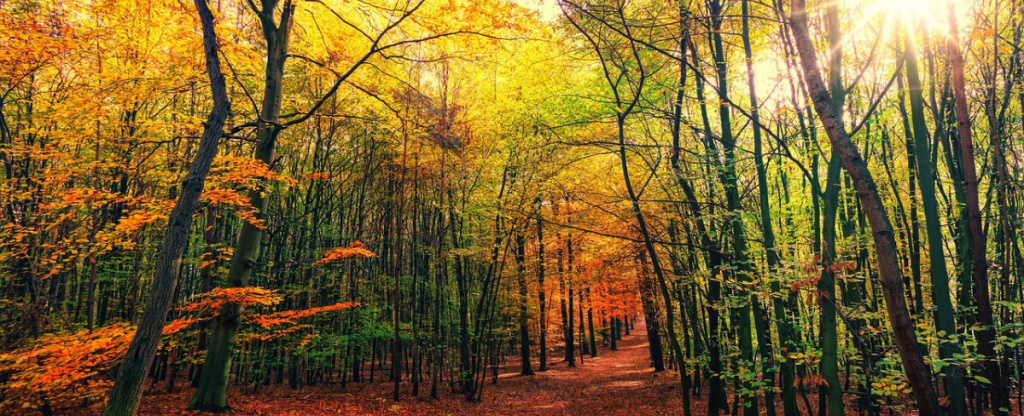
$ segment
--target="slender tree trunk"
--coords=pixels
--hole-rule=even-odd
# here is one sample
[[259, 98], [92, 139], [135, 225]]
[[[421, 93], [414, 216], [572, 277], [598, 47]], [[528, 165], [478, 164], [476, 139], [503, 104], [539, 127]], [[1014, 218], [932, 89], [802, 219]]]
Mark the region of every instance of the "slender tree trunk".
[[539, 357], [540, 361], [538, 371], [548, 371], [547, 358], [547, 315], [546, 294], [544, 286], [545, 282], [543, 222], [539, 212], [538, 212], [536, 221], [537, 225], [538, 261], [538, 290], [539, 312], [540, 316], [539, 320], [540, 324], [539, 337]]
[[[267, 47], [264, 87], [264, 95], [257, 127], [257, 142], [254, 159], [268, 166], [272, 165], [277, 137], [280, 131], [279, 120], [283, 93], [284, 69], [295, 6], [290, 0], [285, 0], [280, 13], [279, 24], [275, 22], [277, 0], [264, 2], [264, 8], [259, 14]], [[226, 393], [235, 343], [237, 338], [242, 310], [241, 305], [229, 304], [222, 307], [213, 321], [209, 346], [200, 382], [187, 409], [218, 412], [227, 411]], [[226, 280], [229, 287], [236, 288], [247, 286], [257, 264], [264, 225], [245, 220], [239, 233]], [[249, 204], [255, 211], [255, 219], [264, 221], [267, 209], [267, 179], [263, 179], [258, 187], [249, 191]]]
[[584, 364], [584, 359], [583, 355], [588, 353], [589, 345], [586, 341], [586, 336], [584, 315], [583, 306], [584, 304], [583, 291], [582, 287], [577, 290], [578, 307], [579, 337], [578, 341], [580, 346], [580, 363]]
[[[907, 40], [906, 67], [911, 117], [918, 171], [919, 186], [925, 219], [933, 297], [936, 307], [936, 330], [941, 336], [939, 342], [940, 357], [944, 360], [953, 359], [955, 355], [960, 353], [959, 343], [951, 341], [950, 337], [957, 333], [944, 252], [941, 220], [939, 216], [936, 186], [936, 173], [929, 154], [928, 133], [925, 119], [923, 94], [918, 71], [917, 52], [914, 40], [909, 35]], [[952, 414], [966, 414], [967, 410], [962, 369], [955, 365], [949, 365], [942, 368], [946, 381], [946, 387], [951, 403]]]
[[[774, 293], [782, 291], [777, 279], [770, 276], [778, 266], [778, 258], [775, 248], [775, 238], [771, 218], [766, 172], [762, 147], [762, 137], [758, 98], [756, 91], [749, 23], [750, 17], [750, 1], [743, 0], [741, 4], [742, 14], [742, 39], [746, 62], [750, 110], [753, 133], [755, 166], [757, 175], [762, 231], [769, 276]], [[770, 334], [768, 334], [768, 325], [767, 311], [761, 311], [759, 299], [752, 295], [749, 299], [755, 307], [757, 323], [759, 328], [758, 345], [764, 370], [762, 380], [765, 384], [765, 404], [767, 416], [776, 416], [774, 395], [775, 385], [775, 360], [770, 345]], [[788, 330], [781, 298], [773, 297], [780, 343], [784, 345], [788, 342]], [[791, 399], [795, 409], [795, 394]]]
[[591, 293], [589, 283], [585, 289], [587, 301], [587, 317], [589, 332], [589, 341], [591, 348], [591, 357], [598, 357], [598, 352], [596, 342], [593, 314], [593, 310], [591, 300]]
[[819, 372], [827, 384], [819, 386], [819, 403], [825, 404], [819, 412], [833, 416], [842, 416], [844, 407], [842, 398], [843, 390], [839, 380], [838, 351], [838, 335], [835, 288], [835, 274], [834, 264], [837, 259], [836, 244], [836, 220], [839, 201], [841, 163], [834, 151], [827, 167], [825, 194], [823, 200], [824, 204], [822, 238], [823, 245], [821, 253], [822, 272], [818, 283], [820, 316], [820, 327], [819, 338], [822, 355]]
[[[673, 132], [673, 150], [670, 160], [677, 182], [684, 192], [689, 210], [694, 217], [702, 248], [706, 253], [710, 275], [716, 277], [720, 274], [723, 262], [720, 244], [712, 238], [711, 230], [708, 224], [713, 216], [713, 204], [708, 205], [707, 220], [692, 186], [685, 176], [679, 163], [681, 130], [680, 125], [681, 115], [682, 91], [678, 91], [676, 99], [676, 127]], [[707, 316], [708, 327], [709, 375], [709, 387], [708, 414], [717, 414], [720, 410], [728, 411], [725, 389], [721, 379], [722, 369], [720, 337], [719, 303], [721, 299], [721, 281], [717, 278], [707, 279], [707, 301], [704, 306]], [[695, 87], [706, 137], [710, 137], [710, 125], [703, 93], [703, 82], [696, 82]], [[687, 43], [695, 72], [700, 65], [692, 39]], [[685, 73], [680, 77], [685, 80]]]
[[[822, 247], [820, 252], [822, 265], [821, 278], [818, 283], [820, 316], [820, 330], [819, 334], [822, 356], [820, 367], [821, 374], [826, 383], [819, 387], [819, 402], [827, 404], [828, 416], [842, 416], [844, 412], [843, 391], [839, 380], [838, 349], [837, 302], [834, 263], [837, 259], [836, 238], [836, 221], [839, 201], [841, 165], [834, 149], [827, 167], [826, 182], [823, 202], [824, 214], [822, 224]], [[826, 8], [827, 26], [830, 51], [829, 80], [831, 95], [830, 103], [833, 113], [841, 116], [844, 110], [845, 100], [845, 88], [842, 82], [842, 63], [843, 57], [838, 5], [834, 2], [829, 2]], [[825, 414], [825, 409], [821, 409], [821, 413]]]
[[[732, 251], [733, 256], [732, 263], [742, 287], [752, 280], [751, 269], [747, 255], [747, 242], [741, 214], [742, 208], [735, 162], [735, 154], [736, 142], [732, 132], [731, 109], [729, 102], [728, 66], [722, 34], [723, 8], [720, 0], [710, 0], [708, 3], [710, 10], [712, 30], [711, 35], [717, 72], [718, 94], [720, 98], [719, 115], [721, 130], [720, 140], [723, 148], [724, 162], [720, 170], [721, 179], [724, 184], [733, 240]], [[741, 289], [740, 294], [745, 300], [735, 311], [738, 321], [732, 323], [738, 331], [741, 365], [748, 368], [741, 370], [756, 373], [754, 344], [750, 329], [753, 326], [759, 338], [763, 338], [763, 329], [759, 325], [752, 325], [751, 314], [753, 309], [760, 310], [756, 298], [751, 296], [747, 290]], [[759, 405], [751, 379], [743, 378], [742, 387], [748, 392], [745, 396], [744, 415], [755, 416], [759, 415]]]
[[898, 108], [900, 112], [905, 136], [907, 155], [909, 190], [910, 243], [908, 248], [909, 252], [911, 272], [911, 279], [914, 295], [914, 309], [918, 315], [924, 315], [923, 290], [921, 272], [920, 243], [920, 228], [918, 215], [917, 188], [914, 184], [917, 179], [917, 159], [914, 151], [914, 139], [905, 102], [903, 83], [903, 78], [897, 74], [898, 94]]
[[392, 356], [393, 401], [398, 402], [400, 398], [400, 388], [402, 377], [400, 364], [403, 343], [401, 337], [401, 309], [402, 304], [401, 293], [401, 282], [404, 260], [403, 255], [404, 247], [403, 234], [404, 230], [405, 184], [406, 180], [408, 148], [408, 129], [404, 118], [402, 124], [402, 146], [401, 173], [398, 179], [397, 188], [397, 210], [394, 227], [395, 235], [393, 271], [393, 294], [392, 317], [393, 333]]
[[639, 258], [640, 262], [641, 276], [640, 290], [642, 307], [644, 312], [647, 329], [648, 344], [651, 362], [655, 372], [660, 372], [665, 370], [663, 353], [657, 308], [654, 303], [654, 298], [656, 295], [654, 291], [654, 283], [648, 271], [646, 253], [642, 253]]
[[[574, 306], [572, 280], [572, 266], [574, 259], [572, 235], [567, 236], [566, 245], [567, 264], [565, 266], [565, 272], [567, 272], [569, 278], [562, 281], [564, 288], [562, 292], [567, 309], [563, 315], [563, 323], [564, 339], [566, 354], [566, 360], [568, 363], [568, 367], [576, 367], [575, 350], [574, 321]], [[562, 267], [561, 262], [559, 266], [560, 272], [559, 272], [562, 277]]]
[[202, 28], [207, 71], [214, 105], [207, 119], [197, 152], [181, 187], [178, 199], [169, 215], [167, 229], [157, 257], [156, 271], [149, 296], [140, 323], [118, 372], [109, 400], [103, 414], [107, 416], [130, 416], [136, 414], [146, 375], [152, 364], [162, 333], [168, 311], [173, 301], [179, 275], [181, 258], [186, 246], [193, 215], [204, 187], [205, 181], [217, 149], [230, 108], [224, 77], [221, 70], [213, 15], [204, 0], [194, 0]]
[[520, 341], [521, 375], [530, 376], [535, 374], [533, 370], [530, 355], [530, 341], [528, 317], [528, 291], [526, 279], [525, 254], [525, 238], [521, 231], [516, 236], [516, 250], [515, 255], [517, 266], [517, 279], [519, 290], [519, 313], [518, 318]]
[[846, 133], [841, 114], [835, 113], [818, 65], [816, 54], [808, 27], [805, 0], [792, 0], [792, 13], [790, 22], [809, 94], [821, 122], [836, 153], [853, 181], [871, 227], [875, 245], [880, 284], [882, 288], [889, 320], [909, 383], [922, 416], [942, 415], [943, 413], [932, 385], [930, 371], [917, 347], [916, 333], [906, 305], [893, 230], [874, 180], [858, 150]]
[[[1002, 379], [994, 347], [995, 330], [989, 292], [989, 285], [985, 235], [982, 225], [982, 215], [979, 201], [978, 178], [975, 165], [974, 150], [965, 89], [964, 63], [958, 42], [959, 36], [954, 2], [948, 4], [949, 35], [947, 45], [952, 72], [956, 119], [959, 136], [967, 202], [966, 206], [968, 223], [967, 227], [970, 238], [972, 273], [974, 285], [974, 299], [980, 326], [976, 331], [980, 349], [985, 358], [983, 365], [987, 379], [998, 384]], [[996, 414], [1006, 414], [999, 408], [1007, 407], [1008, 401], [1004, 399], [1004, 393], [1008, 393], [1009, 385], [990, 385], [991, 407]]]

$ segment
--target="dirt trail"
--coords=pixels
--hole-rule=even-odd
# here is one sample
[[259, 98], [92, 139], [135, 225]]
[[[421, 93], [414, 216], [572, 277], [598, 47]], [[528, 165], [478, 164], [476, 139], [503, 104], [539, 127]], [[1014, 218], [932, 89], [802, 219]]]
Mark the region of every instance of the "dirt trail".
[[[599, 348], [599, 357], [585, 356], [583, 364], [578, 363], [576, 368], [570, 368], [563, 362], [556, 363], [549, 372], [539, 373], [531, 379], [514, 374], [503, 374], [498, 386], [489, 386], [491, 397], [515, 406], [513, 413], [546, 415], [551, 414], [585, 415], [624, 414], [635, 415], [678, 414], [681, 404], [677, 375], [673, 371], [655, 374], [651, 365], [645, 324], [641, 321], [636, 324], [635, 330], [618, 342], [618, 351], [612, 351], [607, 348]], [[522, 388], [523, 383], [534, 387]], [[503, 387], [502, 382], [511, 381]]]
[[[635, 416], [646, 415], [679, 414], [681, 407], [678, 375], [672, 371], [655, 374], [651, 367], [645, 325], [641, 320], [630, 334], [618, 342], [618, 352], [601, 346], [598, 357], [584, 356], [583, 363], [572, 369], [561, 361], [561, 355], [551, 357], [550, 370], [528, 377], [519, 375], [519, 366], [513, 358], [502, 366], [497, 385], [493, 385], [489, 376], [484, 388], [482, 402], [469, 404], [462, 396], [442, 387], [440, 399], [429, 399], [429, 381], [421, 386], [420, 397], [411, 397], [411, 383], [403, 382], [402, 400], [396, 404], [390, 400], [391, 383], [350, 383], [344, 390], [337, 384], [301, 388], [295, 392], [284, 386], [272, 386], [255, 395], [246, 394], [234, 385], [229, 393], [229, 402], [234, 408], [236, 415], [402, 415], [626, 415]], [[193, 390], [186, 390], [175, 394], [146, 394], [140, 415], [200, 414], [182, 411]], [[696, 399], [693, 408], [704, 408]]]

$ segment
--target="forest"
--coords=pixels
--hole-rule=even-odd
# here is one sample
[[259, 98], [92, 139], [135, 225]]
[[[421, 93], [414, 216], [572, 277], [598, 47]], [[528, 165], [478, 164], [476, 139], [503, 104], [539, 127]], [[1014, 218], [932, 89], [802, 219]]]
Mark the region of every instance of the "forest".
[[380, 414], [959, 416], [1020, 415], [1024, 405], [1024, 236], [1019, 235], [1024, 197], [1024, 0], [0, 0], [0, 415], [373, 415]]

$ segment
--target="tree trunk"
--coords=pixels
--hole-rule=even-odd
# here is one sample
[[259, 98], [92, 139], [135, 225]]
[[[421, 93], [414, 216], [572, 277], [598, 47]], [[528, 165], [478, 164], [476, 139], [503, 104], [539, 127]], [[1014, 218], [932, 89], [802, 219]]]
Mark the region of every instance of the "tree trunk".
[[[265, 8], [259, 14], [267, 47], [264, 87], [264, 96], [257, 124], [257, 142], [254, 159], [268, 166], [273, 163], [275, 145], [280, 129], [279, 121], [283, 93], [284, 69], [295, 6], [290, 0], [285, 0], [280, 13], [280, 25], [275, 23], [274, 18], [277, 0], [263, 3]], [[203, 374], [188, 409], [216, 412], [227, 411], [229, 407], [226, 402], [226, 392], [236, 338], [238, 333], [242, 307], [236, 304], [229, 304], [222, 307], [214, 320]], [[239, 233], [227, 277], [228, 286], [234, 288], [247, 286], [257, 264], [264, 225], [245, 220]], [[267, 208], [266, 179], [261, 179], [258, 187], [249, 191], [249, 205], [255, 210], [255, 218], [260, 221], [264, 220]]]
[[[835, 274], [832, 264], [837, 260], [836, 237], [836, 223], [839, 200], [841, 165], [834, 149], [827, 167], [826, 182], [823, 202], [822, 245], [820, 253], [822, 267], [821, 278], [818, 283], [820, 316], [820, 330], [819, 334], [822, 356], [820, 367], [821, 374], [826, 383], [819, 387], [819, 403], [827, 404], [828, 416], [842, 416], [844, 412], [843, 391], [839, 381], [838, 351], [837, 300], [835, 293]], [[842, 82], [842, 52], [838, 5], [832, 2], [826, 7], [828, 36], [831, 54], [829, 69], [830, 106], [834, 114], [842, 116], [845, 102], [845, 88]]]
[[517, 264], [517, 279], [519, 290], [519, 313], [518, 318], [520, 341], [521, 375], [530, 376], [535, 374], [532, 368], [530, 353], [530, 340], [528, 318], [528, 290], [526, 281], [525, 252], [525, 239], [521, 231], [516, 236], [516, 248], [515, 257]]
[[[723, 8], [720, 0], [709, 0], [712, 28], [711, 35], [717, 74], [719, 103], [719, 117], [721, 129], [720, 139], [725, 159], [720, 171], [720, 176], [725, 189], [727, 205], [733, 241], [732, 250], [733, 257], [732, 262], [742, 288], [751, 280], [751, 269], [747, 256], [747, 242], [741, 214], [742, 208], [735, 163], [735, 151], [736, 143], [732, 131], [728, 83], [728, 66], [722, 34]], [[751, 319], [752, 309], [757, 309], [757, 299], [751, 296], [747, 290], [741, 288], [740, 295], [745, 301], [734, 311], [739, 321], [732, 323], [738, 330], [741, 366], [747, 367], [739, 371], [756, 373], [755, 354], [750, 328], [760, 329], [760, 325], [754, 326]], [[743, 378], [742, 387], [750, 393], [744, 395], [746, 401], [743, 411], [745, 416], [758, 416], [759, 406], [756, 396], [756, 390], [753, 386], [753, 379]], [[757, 334], [763, 337], [763, 333]]]
[[590, 288], [589, 283], [585, 289], [587, 301], [587, 317], [589, 333], [589, 341], [591, 348], [591, 357], [598, 357], [598, 352], [596, 342], [594, 323], [593, 314], [593, 310], [591, 300]]
[[538, 293], [540, 321], [539, 357], [540, 361], [538, 371], [548, 371], [547, 358], [547, 315], [546, 294], [544, 286], [545, 278], [544, 255], [543, 221], [538, 211], [536, 222], [537, 222], [538, 266]]
[[916, 333], [906, 305], [893, 230], [874, 180], [858, 150], [846, 133], [841, 114], [836, 114], [832, 108], [831, 99], [821, 75], [814, 46], [808, 29], [805, 0], [792, 0], [793, 8], [790, 23], [802, 66], [808, 91], [820, 120], [836, 153], [853, 181], [871, 227], [876, 251], [878, 271], [889, 320], [908, 380], [922, 416], [942, 415], [943, 413], [932, 385], [930, 371], [917, 347]]
[[575, 352], [574, 321], [573, 309], [574, 310], [573, 290], [571, 278], [572, 274], [572, 266], [574, 259], [572, 236], [571, 233], [567, 238], [566, 243], [567, 265], [563, 266], [561, 262], [561, 255], [559, 261], [559, 275], [564, 277], [563, 270], [568, 273], [569, 279], [561, 278], [563, 302], [567, 309], [563, 309], [563, 331], [566, 359], [568, 367], [576, 367]]
[[[918, 70], [916, 45], [913, 39], [907, 38], [906, 68], [915, 153], [918, 168], [917, 173], [925, 219], [933, 297], [936, 307], [936, 332], [940, 334], [939, 347], [940, 357], [944, 360], [950, 360], [960, 353], [958, 342], [951, 342], [949, 338], [957, 333], [944, 251], [941, 220], [939, 216], [935, 185], [936, 173], [929, 154], [928, 133], [924, 112], [924, 102]], [[953, 415], [967, 414], [967, 408], [962, 370], [957, 365], [949, 365], [940, 370], [944, 373]]]
[[[947, 45], [952, 70], [955, 113], [961, 148], [962, 165], [967, 199], [967, 226], [970, 239], [972, 272], [974, 287], [974, 297], [979, 327], [976, 331], [980, 349], [985, 358], [983, 364], [987, 378], [994, 383], [998, 383], [1002, 380], [994, 347], [995, 329], [993, 325], [993, 313], [989, 293], [989, 285], [985, 235], [982, 225], [982, 216], [979, 200], [978, 179], [974, 157], [974, 150], [965, 89], [964, 63], [958, 42], [958, 29], [954, 2], [947, 5], [950, 30]], [[1009, 385], [990, 385], [991, 407], [996, 414], [1006, 414], [999, 408], [1008, 406], [1008, 401], [1003, 397], [1009, 390]]]
[[163, 242], [157, 255], [156, 271], [149, 296], [138, 328], [121, 365], [104, 412], [104, 416], [130, 416], [136, 413], [146, 375], [152, 364], [162, 333], [167, 313], [172, 303], [180, 270], [179, 266], [187, 241], [194, 211], [198, 205], [211, 164], [217, 152], [218, 143], [223, 133], [224, 124], [230, 110], [225, 81], [221, 70], [213, 15], [204, 0], [194, 0], [203, 30], [206, 65], [214, 104], [205, 124], [199, 147], [182, 185], [178, 198], [168, 218], [168, 223]]
[[[782, 290], [777, 279], [770, 277], [779, 264], [775, 246], [775, 238], [771, 218], [766, 172], [762, 147], [761, 127], [755, 83], [755, 77], [749, 24], [750, 16], [750, 1], [743, 0], [741, 5], [742, 13], [742, 38], [746, 63], [750, 108], [750, 115], [753, 133], [755, 166], [758, 182], [759, 204], [764, 245], [767, 258], [768, 273], [773, 292], [778, 293]], [[755, 316], [758, 332], [758, 345], [764, 370], [761, 378], [765, 386], [765, 404], [767, 416], [776, 416], [774, 395], [775, 385], [775, 358], [771, 348], [767, 311], [762, 311], [757, 296], [751, 296], [750, 300], [755, 307]], [[781, 297], [773, 297], [780, 343], [785, 345], [789, 342], [788, 328]], [[794, 394], [791, 399], [795, 410], [795, 394], [790, 387], [789, 392]]]
[[653, 280], [648, 272], [646, 256], [646, 253], [641, 253], [640, 258], [641, 280], [640, 287], [641, 301], [647, 327], [647, 336], [651, 362], [655, 372], [660, 372], [665, 370], [663, 351], [660, 332], [658, 311], [654, 301], [656, 294], [654, 290], [654, 284]]

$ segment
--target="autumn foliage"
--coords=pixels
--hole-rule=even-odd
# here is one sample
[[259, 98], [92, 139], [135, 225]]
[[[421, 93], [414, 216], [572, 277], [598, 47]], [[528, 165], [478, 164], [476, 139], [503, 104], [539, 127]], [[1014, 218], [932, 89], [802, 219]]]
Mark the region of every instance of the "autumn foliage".
[[301, 310], [286, 311], [262, 315], [253, 315], [251, 318], [253, 323], [265, 329], [272, 329], [287, 325], [297, 325], [295, 321], [296, 320], [312, 316], [317, 314], [348, 309], [360, 305], [356, 302], [345, 302], [332, 305]]
[[[135, 332], [131, 324], [117, 323], [91, 331], [48, 334], [17, 350], [0, 354], [0, 408], [52, 408], [73, 406], [78, 402], [91, 403], [103, 398], [112, 381], [117, 363], [124, 355]], [[270, 306], [279, 303], [284, 298], [274, 291], [256, 287], [241, 288], [219, 288], [199, 296], [179, 310], [190, 315], [167, 323], [162, 331], [164, 336], [174, 335], [201, 321], [210, 319], [214, 311], [228, 304], [251, 306]], [[343, 310], [358, 306], [356, 302], [346, 302], [322, 307], [247, 315], [247, 319], [255, 325], [254, 332], [243, 334], [246, 339], [272, 339], [284, 336], [302, 327], [297, 320], [328, 312]]]
[[216, 288], [209, 292], [195, 297], [192, 302], [182, 307], [181, 310], [185, 312], [197, 312], [201, 314], [215, 311], [228, 304], [232, 304], [244, 306], [263, 305], [273, 305], [280, 302], [283, 298], [278, 294], [271, 290], [258, 287], [241, 287], [239, 288]]
[[127, 324], [108, 325], [94, 332], [83, 331], [67, 334], [50, 334], [21, 349], [0, 355], [0, 379], [6, 380], [1, 385], [4, 399], [1, 407], [29, 408], [40, 406], [54, 401], [97, 400], [103, 396], [110, 382], [114, 363], [122, 357], [135, 331]]
[[332, 248], [325, 251], [322, 258], [313, 263], [317, 266], [325, 265], [338, 260], [346, 259], [356, 257], [369, 258], [376, 257], [376, 254], [366, 249], [363, 243], [359, 241], [354, 241], [346, 247], [342, 247]]
[[109, 396], [113, 416], [135, 412], [139, 390], [151, 415], [187, 411], [334, 414], [619, 414], [724, 414], [941, 414], [974, 416], [1019, 414], [1024, 356], [1024, 157], [1024, 21], [1018, 0], [686, 0], [195, 0], [0, 0], [0, 414], [101, 413]]

